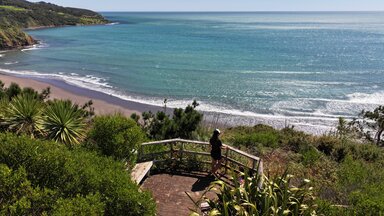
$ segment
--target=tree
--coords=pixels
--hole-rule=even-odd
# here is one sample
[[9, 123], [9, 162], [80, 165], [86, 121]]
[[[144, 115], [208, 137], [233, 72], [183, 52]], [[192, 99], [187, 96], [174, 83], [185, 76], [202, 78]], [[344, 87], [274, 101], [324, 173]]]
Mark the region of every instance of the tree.
[[22, 91], [19, 85], [15, 83], [11, 83], [9, 87], [5, 90], [6, 94], [7, 95], [9, 99], [11, 99], [15, 96], [19, 95]]
[[68, 100], [55, 100], [49, 102], [44, 112], [44, 122], [43, 124], [44, 130], [48, 138], [55, 140], [56, 142], [60, 142], [70, 146], [75, 144], [79, 144], [81, 140], [85, 137], [85, 125], [84, 111], [70, 101]]
[[378, 145], [382, 145], [382, 140], [384, 129], [384, 106], [380, 106], [371, 111], [367, 111], [363, 110], [359, 115], [359, 119], [354, 119], [351, 123], [351, 125], [357, 129], [360, 133], [361, 137], [365, 137], [367, 139], [371, 141], [373, 141]]
[[5, 106], [4, 113], [4, 121], [2, 124], [6, 126], [10, 130], [16, 132], [17, 134], [24, 133], [33, 137], [37, 134], [42, 132], [42, 109], [44, 105], [41, 101], [36, 99], [33, 95], [29, 94], [22, 94], [17, 96], [12, 99], [8, 106]]
[[203, 118], [203, 114], [199, 113], [195, 108], [199, 105], [196, 101], [193, 101], [192, 105], [188, 105], [185, 109], [179, 108], [174, 109], [172, 118], [164, 112], [160, 111], [155, 114], [151, 112], [144, 112], [142, 115], [144, 123], [143, 128], [147, 133], [150, 138], [160, 140], [160, 139], [181, 138], [189, 139], [192, 138], [192, 134], [197, 128]]

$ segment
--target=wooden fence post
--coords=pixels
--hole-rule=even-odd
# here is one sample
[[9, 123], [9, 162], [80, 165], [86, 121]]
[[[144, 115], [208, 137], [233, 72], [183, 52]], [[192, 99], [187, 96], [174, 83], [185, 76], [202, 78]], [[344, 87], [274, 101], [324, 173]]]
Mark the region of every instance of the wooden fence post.
[[224, 174], [226, 174], [227, 173], [228, 159], [229, 148], [227, 146], [225, 156], [226, 159], [225, 164], [225, 169]]
[[173, 150], [174, 152], [173, 147], [173, 142], [170, 142], [170, 159], [173, 159]]
[[255, 170], [256, 164], [256, 160], [254, 159], [253, 158], [252, 171], [258, 171], [256, 170]]
[[137, 160], [140, 161], [141, 161], [142, 153], [142, 151], [143, 147], [141, 143], [138, 149], [138, 156]]
[[182, 142], [180, 154], [180, 159], [181, 163], [183, 159], [183, 155], [185, 144], [186, 143]]

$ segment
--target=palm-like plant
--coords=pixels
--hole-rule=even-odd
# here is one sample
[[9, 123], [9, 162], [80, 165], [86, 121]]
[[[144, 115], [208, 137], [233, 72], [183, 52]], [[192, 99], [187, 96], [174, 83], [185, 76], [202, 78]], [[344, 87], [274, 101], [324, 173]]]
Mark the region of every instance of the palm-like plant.
[[85, 133], [85, 125], [84, 112], [81, 108], [80, 110], [77, 105], [72, 104], [72, 102], [68, 100], [65, 101], [61, 100], [57, 100], [50, 102], [44, 112], [44, 121], [43, 126], [48, 138], [55, 140], [56, 142], [60, 142], [69, 145], [79, 144], [80, 140], [84, 137]]
[[3, 125], [10, 130], [15, 132], [18, 134], [24, 133], [33, 137], [37, 134], [41, 133], [42, 125], [42, 109], [44, 105], [41, 101], [36, 99], [33, 95], [27, 94], [22, 94], [15, 97], [11, 100], [9, 104], [5, 105], [6, 101], [4, 98], [1, 103], [3, 108], [3, 111], [1, 115], [3, 120], [2, 125]]

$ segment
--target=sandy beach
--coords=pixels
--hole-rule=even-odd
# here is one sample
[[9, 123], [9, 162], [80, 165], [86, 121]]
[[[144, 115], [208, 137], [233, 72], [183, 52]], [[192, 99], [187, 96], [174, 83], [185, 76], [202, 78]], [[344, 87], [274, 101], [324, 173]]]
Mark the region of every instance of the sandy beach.
[[122, 113], [128, 116], [134, 113], [141, 113], [145, 111], [153, 111], [155, 112], [162, 109], [161, 107], [152, 106], [129, 101], [122, 100], [118, 98], [102, 93], [71, 85], [61, 80], [45, 79], [37, 78], [23, 77], [13, 76], [5, 74], [0, 74], [0, 80], [4, 83], [6, 87], [10, 85], [13, 82], [18, 84], [22, 87], [30, 87], [40, 92], [42, 90], [50, 86], [51, 90], [50, 99], [69, 99], [77, 104], [82, 105], [90, 100], [94, 101], [93, 102], [93, 106], [95, 109], [95, 113], [99, 115], [110, 114], [118, 112]]

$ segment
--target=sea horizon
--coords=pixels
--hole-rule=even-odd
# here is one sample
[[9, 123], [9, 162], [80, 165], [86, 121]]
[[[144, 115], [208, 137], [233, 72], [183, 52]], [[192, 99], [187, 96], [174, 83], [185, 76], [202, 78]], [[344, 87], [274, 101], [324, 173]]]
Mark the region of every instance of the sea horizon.
[[353, 118], [363, 109], [371, 109], [384, 102], [384, 89], [380, 83], [383, 83], [384, 64], [380, 61], [383, 57], [384, 14], [380, 11], [320, 11], [310, 12], [306, 11], [206, 12], [149, 12], [138, 11], [134, 12], [102, 12], [111, 21], [113, 25], [68, 27], [27, 31], [34, 37], [41, 40], [41, 44], [32, 48], [1, 53], [0, 64], [0, 72], [17, 75], [49, 79], [60, 79], [70, 84], [111, 95], [126, 100], [162, 107], [164, 99], [168, 99], [167, 107], [184, 107], [195, 99], [200, 103], [199, 109], [207, 113], [210, 118], [218, 118], [222, 124], [235, 125], [249, 125], [264, 123], [280, 128], [290, 124], [299, 129], [313, 133], [326, 132], [335, 127], [338, 117]]

